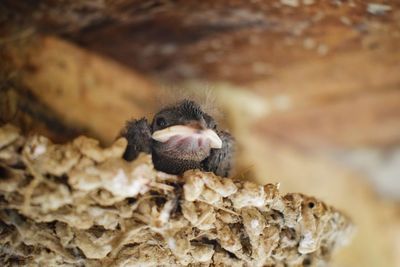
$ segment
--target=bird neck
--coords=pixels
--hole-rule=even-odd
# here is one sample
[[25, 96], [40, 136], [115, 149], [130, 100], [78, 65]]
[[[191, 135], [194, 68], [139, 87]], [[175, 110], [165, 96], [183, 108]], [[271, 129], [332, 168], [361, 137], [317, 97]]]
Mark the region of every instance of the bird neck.
[[192, 169], [201, 169], [201, 161], [188, 160], [170, 157], [164, 154], [160, 154], [153, 150], [152, 155], [152, 160], [155, 168], [158, 170], [168, 173], [173, 174], [177, 174], [175, 175], [181, 174], [187, 170]]

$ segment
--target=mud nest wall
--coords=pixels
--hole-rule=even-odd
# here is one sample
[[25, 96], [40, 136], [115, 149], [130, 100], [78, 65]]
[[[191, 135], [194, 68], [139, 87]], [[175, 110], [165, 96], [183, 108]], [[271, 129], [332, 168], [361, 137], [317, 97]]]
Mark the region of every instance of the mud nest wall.
[[126, 162], [121, 157], [126, 145], [126, 139], [119, 139], [109, 148], [100, 148], [97, 140], [81, 137], [62, 145], [53, 144], [47, 138], [39, 136], [23, 137], [15, 127], [7, 125], [0, 128], [0, 260], [2, 266], [61, 266], [183, 266], [314, 266], [323, 264], [329, 260], [333, 251], [347, 242], [354, 228], [346, 216], [315, 198], [299, 194], [280, 195], [277, 184], [259, 185], [234, 179], [221, 178], [211, 174], [194, 170], [188, 171], [180, 177], [159, 172], [154, 169], [149, 155], [142, 155], [133, 162]]

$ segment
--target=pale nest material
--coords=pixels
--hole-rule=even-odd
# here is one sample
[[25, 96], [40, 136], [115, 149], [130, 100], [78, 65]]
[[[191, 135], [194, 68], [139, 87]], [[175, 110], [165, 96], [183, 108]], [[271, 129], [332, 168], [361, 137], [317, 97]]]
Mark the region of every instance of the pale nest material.
[[110, 148], [101, 148], [96, 140], [80, 137], [69, 143], [62, 145], [54, 144], [44, 137], [34, 136], [26, 139], [19, 134], [17, 128], [7, 125], [0, 129], [0, 266], [7, 266], [318, 266], [328, 261], [334, 249], [343, 245], [350, 238], [353, 227], [348, 218], [333, 208], [314, 198], [299, 194], [280, 195], [276, 185], [270, 184], [263, 186], [248, 182], [233, 180], [198, 171], [188, 171], [181, 177], [155, 171], [149, 155], [141, 155], [134, 162], [126, 162], [121, 158], [127, 141], [119, 138]]

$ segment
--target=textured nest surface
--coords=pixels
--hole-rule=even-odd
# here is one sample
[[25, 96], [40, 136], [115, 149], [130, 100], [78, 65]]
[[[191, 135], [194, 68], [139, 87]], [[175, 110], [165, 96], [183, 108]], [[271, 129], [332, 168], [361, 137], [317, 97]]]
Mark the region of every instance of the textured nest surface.
[[44, 137], [36, 136], [25, 138], [13, 126], [7, 125], [0, 128], [0, 262], [2, 266], [22, 265], [37, 266], [160, 266], [188, 265], [193, 266], [313, 266], [323, 264], [328, 261], [334, 249], [342, 245], [348, 240], [353, 228], [348, 218], [333, 208], [314, 198], [299, 194], [280, 195], [277, 186], [272, 184], [262, 185], [218, 177], [212, 174], [198, 171], [188, 171], [181, 177], [154, 171], [150, 156], [142, 154], [135, 162], [126, 162], [121, 158], [127, 141], [119, 138], [110, 148], [101, 148], [96, 140], [80, 137], [69, 143], [61, 145], [54, 144]]

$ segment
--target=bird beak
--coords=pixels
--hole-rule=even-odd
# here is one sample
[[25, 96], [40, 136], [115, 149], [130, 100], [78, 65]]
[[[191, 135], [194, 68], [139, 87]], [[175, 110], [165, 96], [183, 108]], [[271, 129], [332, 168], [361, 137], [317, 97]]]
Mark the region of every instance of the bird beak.
[[152, 135], [152, 139], [161, 142], [167, 142], [171, 138], [175, 136], [188, 137], [192, 137], [198, 135], [202, 136], [201, 137], [209, 140], [211, 148], [220, 149], [222, 146], [222, 141], [215, 131], [208, 129], [200, 130], [189, 126], [181, 125], [176, 125], [161, 130], [155, 131]]

